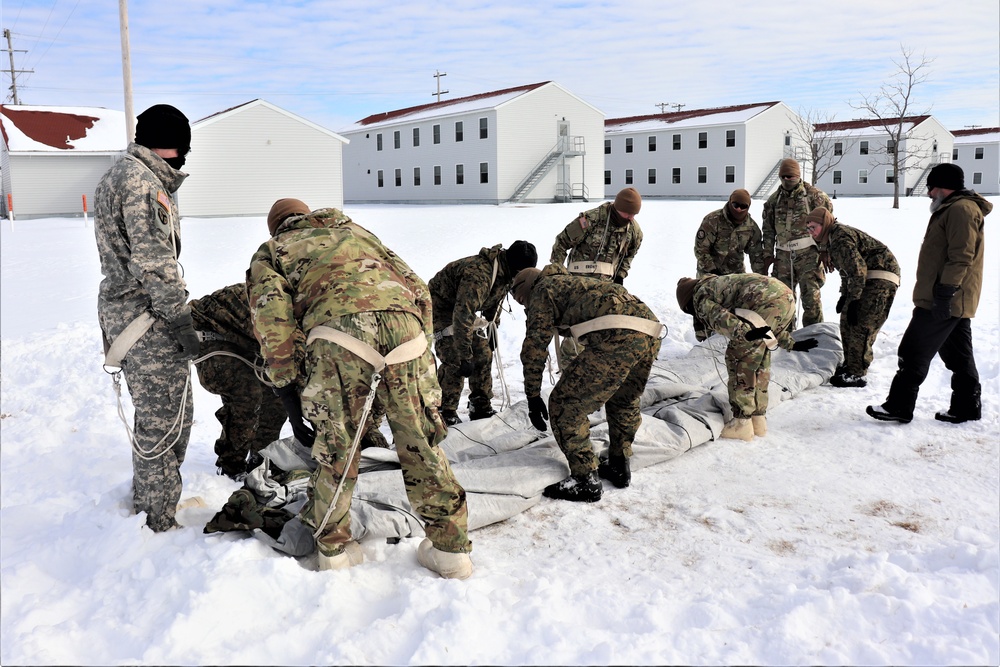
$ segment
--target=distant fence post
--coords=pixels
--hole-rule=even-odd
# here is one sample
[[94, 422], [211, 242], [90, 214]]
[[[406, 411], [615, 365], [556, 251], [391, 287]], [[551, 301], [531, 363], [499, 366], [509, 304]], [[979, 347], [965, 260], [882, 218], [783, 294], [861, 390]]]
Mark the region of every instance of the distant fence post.
[[85, 227], [89, 226], [87, 200], [86, 194], [82, 195], [83, 212], [83, 216], [85, 224]]
[[13, 210], [12, 193], [7, 192], [7, 202], [8, 218], [10, 225], [11, 232], [14, 230], [14, 217]]

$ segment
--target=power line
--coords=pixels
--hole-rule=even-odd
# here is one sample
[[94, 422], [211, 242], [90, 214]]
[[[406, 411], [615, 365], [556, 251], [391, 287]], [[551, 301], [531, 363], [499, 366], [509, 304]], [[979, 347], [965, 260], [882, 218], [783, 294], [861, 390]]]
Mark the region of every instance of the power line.
[[10, 30], [4, 29], [3, 34], [7, 41], [7, 50], [9, 55], [11, 84], [10, 88], [12, 95], [12, 100], [15, 105], [20, 105], [20, 101], [18, 96], [16, 79], [18, 74], [23, 73], [32, 73], [34, 70], [21, 70], [15, 69], [14, 58], [14, 52], [28, 53], [26, 50], [15, 50], [12, 46], [12, 39]]

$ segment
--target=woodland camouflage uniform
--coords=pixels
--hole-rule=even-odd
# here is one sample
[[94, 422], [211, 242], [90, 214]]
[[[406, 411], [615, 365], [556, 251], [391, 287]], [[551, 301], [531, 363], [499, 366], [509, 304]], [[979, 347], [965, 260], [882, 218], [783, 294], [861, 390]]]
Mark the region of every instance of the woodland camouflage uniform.
[[[175, 193], [188, 175], [173, 168], [149, 148], [131, 142], [124, 157], [107, 170], [95, 191], [95, 232], [103, 276], [99, 291], [98, 316], [106, 343], [110, 343], [136, 318], [147, 311], [154, 316], [153, 326], [132, 346], [121, 365], [134, 407], [134, 434], [138, 450], [149, 453], [143, 456], [133, 450], [133, 505], [136, 513], [147, 512], [147, 524], [156, 532], [176, 527], [175, 515], [182, 488], [180, 469], [184, 459], [189, 438], [193, 410], [189, 363], [178, 354], [181, 349], [168, 324], [189, 313], [188, 294], [176, 259], [180, 249], [180, 225]], [[179, 430], [173, 426], [183, 407]]]
[[585, 260], [607, 262], [616, 268], [613, 276], [592, 275], [593, 279], [612, 280], [620, 284], [628, 274], [632, 262], [642, 242], [643, 234], [636, 220], [629, 221], [624, 227], [615, 227], [611, 220], [613, 202], [606, 202], [597, 207], [581, 213], [558, 234], [551, 252], [550, 262], [559, 265]]
[[[273, 381], [281, 388], [293, 383], [300, 387], [302, 410], [317, 430], [311, 453], [319, 465], [310, 482], [309, 499], [299, 517], [314, 530], [322, 523], [342, 475], [347, 475], [341, 496], [317, 541], [320, 552], [326, 557], [339, 556], [351, 539], [350, 504], [358, 470], [358, 458], [346, 461], [372, 379], [373, 367], [346, 349], [321, 337], [306, 346], [304, 368], [298, 365], [296, 329], [306, 333], [321, 325], [345, 332], [385, 355], [399, 345], [418, 336], [432, 337], [432, 317], [429, 293], [425, 283], [397, 256], [368, 231], [352, 222], [341, 210], [329, 208], [285, 219], [253, 256], [247, 279], [256, 335]], [[469, 552], [467, 499], [439, 445], [448, 432], [438, 413], [440, 394], [430, 347], [418, 359], [385, 367], [376, 394], [386, 409], [410, 504], [425, 522], [424, 531], [435, 548], [450, 553]]]
[[[631, 457], [634, 437], [641, 422], [640, 402], [653, 362], [659, 353], [660, 339], [643, 333], [627, 329], [606, 329], [585, 335], [582, 351], [563, 370], [548, 399], [548, 407], [553, 435], [567, 459], [572, 476], [582, 476], [597, 470], [598, 463], [590, 437], [589, 415], [605, 405], [609, 430], [609, 455]], [[525, 394], [530, 397], [539, 395], [548, 346], [557, 330], [568, 336], [568, 327], [610, 314], [627, 315], [657, 321], [656, 317], [646, 305], [620, 285], [569, 274], [564, 267], [550, 264], [544, 268], [534, 284], [526, 305], [526, 334], [521, 353]]]
[[728, 205], [705, 216], [696, 235], [694, 250], [699, 275], [711, 274], [716, 275], [726, 275], [734, 273], [742, 273], [746, 271], [744, 255], [749, 255], [752, 271], [764, 274], [766, 267], [762, 246], [762, 234], [759, 226], [748, 213], [745, 220], [741, 222], [732, 219], [728, 213]]

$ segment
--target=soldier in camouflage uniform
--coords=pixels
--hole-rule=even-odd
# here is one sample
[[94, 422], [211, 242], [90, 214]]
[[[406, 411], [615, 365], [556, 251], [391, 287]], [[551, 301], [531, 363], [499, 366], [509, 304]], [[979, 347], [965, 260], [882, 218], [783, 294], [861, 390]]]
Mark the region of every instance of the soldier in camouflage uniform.
[[635, 218], [641, 208], [641, 197], [634, 188], [629, 187], [620, 191], [613, 202], [606, 202], [593, 209], [583, 212], [557, 236], [551, 252], [550, 262], [559, 265], [566, 263], [570, 273], [622, 284], [630, 269], [631, 263], [642, 242], [642, 232]]
[[[441, 396], [429, 343], [433, 332], [430, 294], [425, 284], [399, 257], [338, 209], [327, 208], [300, 215], [305, 205], [297, 200], [280, 200], [273, 206], [268, 225], [273, 237], [254, 254], [247, 278], [255, 333], [272, 378], [294, 425], [310, 419], [316, 430], [311, 453], [319, 465], [309, 483], [309, 499], [299, 516], [316, 534], [321, 569], [340, 569], [359, 563], [363, 556], [351, 533], [350, 504], [358, 472], [358, 455], [349, 457], [373, 382], [379, 399], [385, 405], [410, 504], [423, 520], [426, 538], [417, 551], [420, 563], [446, 577], [466, 578], [472, 572], [466, 496], [439, 445], [448, 432], [437, 410]], [[386, 360], [378, 382], [373, 364], [360, 355], [379, 361], [399, 347], [403, 361]], [[296, 330], [307, 335], [304, 367], [297, 366]]]
[[839, 223], [827, 209], [820, 207], [813, 210], [807, 218], [807, 228], [823, 255], [823, 261], [828, 270], [839, 270], [841, 278], [841, 295], [835, 310], [840, 314], [840, 326], [845, 362], [839, 367], [829, 382], [835, 387], [864, 387], [867, 383], [865, 376], [873, 358], [872, 348], [881, 327], [886, 320], [899, 284], [900, 268], [893, 254], [883, 243], [855, 228]]
[[787, 350], [807, 352], [818, 345], [815, 337], [796, 342], [789, 333], [795, 312], [794, 296], [789, 288], [775, 278], [752, 273], [721, 276], [708, 275], [698, 279], [681, 278], [677, 287], [677, 299], [681, 310], [702, 321], [705, 326], [729, 340], [725, 356], [728, 375], [728, 391], [733, 417], [725, 426], [719, 437], [748, 440], [766, 434], [766, 415], [770, 374], [770, 351], [780, 346]]
[[[197, 367], [198, 380], [206, 390], [221, 397], [222, 406], [215, 414], [222, 426], [222, 433], [215, 443], [216, 463], [220, 473], [236, 479], [257, 466], [262, 460], [258, 452], [279, 437], [286, 415], [281, 402], [264, 382], [263, 364], [259, 357], [259, 346], [253, 333], [246, 283], [241, 282], [221, 289], [190, 303], [194, 323], [202, 338], [201, 354], [219, 353], [200, 362]], [[250, 366], [241, 359], [254, 364], [256, 368]]]
[[814, 208], [821, 207], [833, 212], [832, 202], [824, 192], [801, 180], [801, 171], [797, 160], [790, 158], [783, 160], [779, 168], [780, 183], [778, 189], [768, 198], [763, 211], [763, 249], [766, 265], [773, 264], [772, 276], [779, 279], [794, 291], [798, 285], [803, 311], [803, 326], [823, 321], [821, 297], [821, 289], [825, 281], [825, 272], [820, 263], [819, 252], [806, 228], [806, 217]]
[[[761, 229], [749, 214], [751, 196], [746, 189], [735, 189], [724, 207], [705, 216], [696, 234], [694, 253], [696, 258], [698, 275], [725, 275], [746, 272], [744, 256], [749, 254], [752, 271], [766, 275], [767, 266], [763, 252]], [[695, 329], [696, 338], [700, 341], [707, 339], [708, 332], [702, 329]]]
[[133, 505], [135, 513], [146, 512], [146, 525], [158, 533], [178, 526], [175, 516], [182, 489], [181, 470], [189, 437], [193, 410], [189, 361], [198, 355], [199, 343], [187, 301], [188, 296], [177, 260], [180, 247], [180, 225], [175, 193], [188, 174], [179, 171], [190, 148], [191, 131], [186, 116], [170, 105], [155, 105], [138, 116], [135, 141], [127, 147], [126, 155], [107, 170], [95, 192], [95, 232], [103, 277], [99, 290], [98, 315], [107, 349], [133, 321], [141, 324], [143, 317], [152, 316], [152, 324], [128, 350], [121, 364], [135, 410], [133, 452]]
[[[495, 338], [494, 326], [498, 323], [502, 303], [509, 290], [516, 272], [537, 264], [537, 253], [533, 244], [518, 240], [505, 251], [501, 245], [482, 249], [478, 255], [452, 261], [428, 281], [433, 307], [433, 319], [435, 327], [435, 351], [439, 359], [438, 376], [442, 391], [441, 415], [447, 425], [454, 425], [461, 421], [457, 413], [458, 404], [467, 376], [470, 389], [470, 420], [483, 419], [495, 414], [491, 404], [493, 394], [491, 368]], [[474, 330], [478, 311], [489, 325], [484, 329]]]
[[[640, 400], [665, 329], [646, 305], [620, 285], [569, 274], [562, 266], [550, 264], [542, 270], [528, 268], [517, 274], [512, 291], [514, 298], [526, 308], [526, 334], [521, 353], [525, 388], [532, 425], [544, 431], [550, 411], [553, 434], [569, 465], [570, 477], [544, 489], [544, 496], [575, 501], [593, 502], [602, 498], [601, 476], [620, 488], [627, 487], [631, 480], [629, 459], [635, 434], [641, 422]], [[548, 410], [540, 395], [542, 375], [549, 342], [557, 331], [576, 337], [585, 336], [584, 348], [564, 369], [549, 397]], [[605, 405], [609, 430], [609, 457], [599, 464], [591, 442], [589, 415]], [[597, 320], [605, 316], [621, 316], [610, 322]], [[583, 329], [569, 330], [575, 325], [583, 325]]]

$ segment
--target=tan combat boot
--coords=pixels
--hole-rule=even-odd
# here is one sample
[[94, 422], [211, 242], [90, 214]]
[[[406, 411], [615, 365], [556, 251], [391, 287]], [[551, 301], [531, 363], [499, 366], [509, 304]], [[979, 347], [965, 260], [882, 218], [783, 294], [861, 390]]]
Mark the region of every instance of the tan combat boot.
[[420, 564], [446, 578], [467, 579], [472, 573], [473, 568], [471, 559], [467, 553], [451, 553], [442, 551], [434, 547], [430, 540], [425, 538], [418, 547], [417, 559]]
[[318, 558], [318, 566], [320, 571], [329, 570], [337, 570], [346, 569], [362, 563], [364, 559], [364, 555], [359, 543], [357, 541], [351, 540], [344, 544], [344, 550], [339, 554], [332, 556], [327, 556], [320, 552], [317, 554]]
[[751, 441], [755, 433], [750, 419], [746, 418], [734, 418], [726, 424], [721, 433], [719, 438], [725, 438], [738, 439], [746, 441]]
[[764, 437], [767, 433], [767, 427], [766, 416], [762, 415], [753, 415], [751, 419], [753, 430], [755, 436]]

